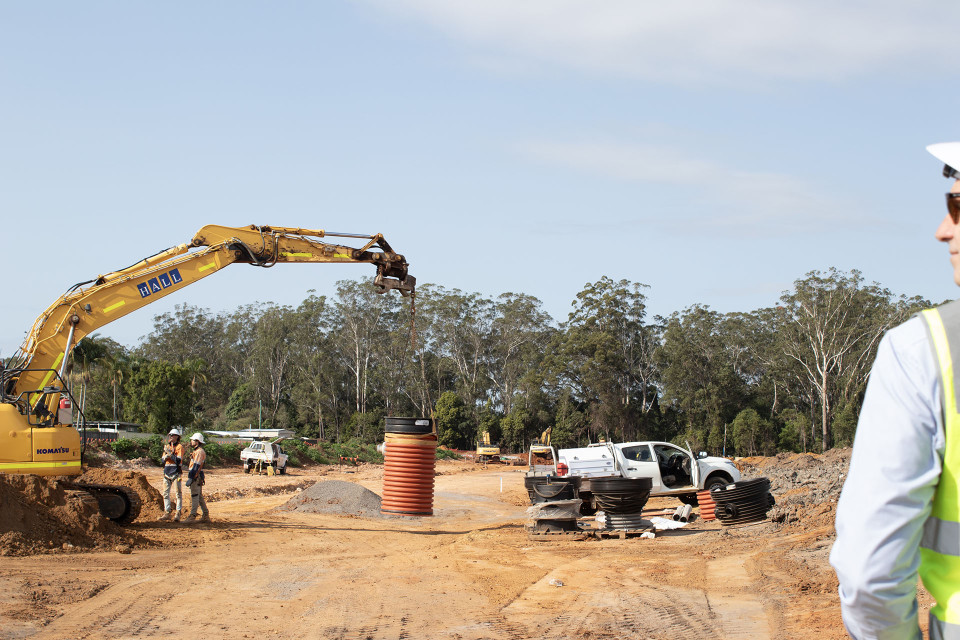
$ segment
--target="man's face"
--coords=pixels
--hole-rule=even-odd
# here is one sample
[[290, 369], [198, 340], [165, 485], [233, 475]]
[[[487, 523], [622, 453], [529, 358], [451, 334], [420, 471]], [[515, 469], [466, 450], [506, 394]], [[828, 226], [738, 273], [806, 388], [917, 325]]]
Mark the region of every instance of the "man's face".
[[[948, 212], [944, 217], [937, 229], [935, 235], [938, 240], [947, 244], [949, 251], [949, 258], [953, 267], [954, 279], [956, 284], [960, 285], [960, 224], [955, 224]], [[960, 180], [956, 180], [949, 191], [952, 193], [960, 193]]]

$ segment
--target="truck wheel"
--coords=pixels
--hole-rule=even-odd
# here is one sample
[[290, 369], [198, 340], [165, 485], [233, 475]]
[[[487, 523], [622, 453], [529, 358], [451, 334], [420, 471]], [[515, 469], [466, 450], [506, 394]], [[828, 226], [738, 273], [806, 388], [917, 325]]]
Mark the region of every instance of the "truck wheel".
[[249, 474], [251, 470], [251, 466], [245, 464], [243, 467], [244, 473], [245, 473]]
[[723, 476], [713, 476], [707, 480], [704, 489], [710, 491], [727, 486], [731, 481], [727, 478]]
[[680, 501], [684, 504], [694, 506], [698, 506], [698, 499], [696, 494], [681, 494], [677, 496]]
[[282, 466], [284, 467], [279, 468], [279, 472], [281, 475], [285, 475], [286, 473], [286, 466]]

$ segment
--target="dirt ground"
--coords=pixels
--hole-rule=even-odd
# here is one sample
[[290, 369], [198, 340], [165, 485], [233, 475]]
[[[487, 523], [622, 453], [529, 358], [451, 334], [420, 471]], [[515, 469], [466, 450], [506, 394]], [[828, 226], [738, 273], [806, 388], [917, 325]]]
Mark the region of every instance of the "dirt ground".
[[[145, 501], [142, 518], [123, 530], [107, 521], [76, 524], [78, 513], [62, 515], [70, 500], [51, 488], [0, 486], [0, 638], [166, 638], [187, 630], [204, 638], [458, 639], [566, 639], [845, 638], [836, 595], [836, 579], [826, 560], [833, 540], [833, 511], [850, 452], [814, 456], [783, 456], [742, 461], [747, 477], [768, 476], [778, 503], [765, 522], [733, 527], [696, 519], [683, 529], [657, 533], [655, 539], [530, 540], [524, 527], [529, 503], [523, 484], [523, 467], [484, 467], [467, 462], [439, 462], [433, 518], [382, 517], [369, 511], [382, 485], [382, 467], [293, 469], [285, 476], [254, 476], [231, 470], [211, 470], [205, 487], [213, 522], [201, 524], [158, 522], [160, 470], [142, 469], [153, 488], [137, 489]], [[651, 498], [644, 514], [657, 515], [680, 504], [675, 499]], [[365, 517], [350, 513], [350, 500], [362, 498]], [[100, 470], [97, 482], [108, 480], [109, 470]], [[32, 511], [35, 502], [54, 506]], [[921, 619], [930, 600], [923, 597]]]

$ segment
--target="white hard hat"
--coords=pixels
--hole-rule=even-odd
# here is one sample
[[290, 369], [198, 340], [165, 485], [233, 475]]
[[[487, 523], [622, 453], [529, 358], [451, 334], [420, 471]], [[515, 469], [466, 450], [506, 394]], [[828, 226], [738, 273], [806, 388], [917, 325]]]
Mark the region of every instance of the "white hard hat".
[[178, 428], [174, 427], [169, 431], [168, 435], [175, 435], [179, 437], [182, 436], [181, 432]]
[[205, 444], [205, 442], [203, 434], [199, 432], [193, 434], [190, 438], [191, 440], [195, 440], [200, 442], [201, 444]]
[[[960, 142], [948, 142], [929, 145], [926, 148], [932, 155], [952, 169], [960, 171]], [[947, 177], [958, 177], [951, 174], [945, 168], [944, 175]]]

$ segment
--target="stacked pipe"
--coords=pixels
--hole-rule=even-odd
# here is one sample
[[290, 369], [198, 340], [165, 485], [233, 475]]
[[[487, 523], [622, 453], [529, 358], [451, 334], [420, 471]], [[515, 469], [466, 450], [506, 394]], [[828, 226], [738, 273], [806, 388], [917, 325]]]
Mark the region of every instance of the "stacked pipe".
[[578, 498], [578, 492], [581, 478], [576, 476], [568, 477], [542, 476], [527, 476], [524, 480], [526, 490], [530, 498], [531, 504], [535, 505], [540, 503], [574, 499]]
[[724, 525], [740, 524], [765, 520], [768, 511], [774, 506], [775, 501], [770, 491], [770, 480], [764, 477], [745, 481], [741, 481], [724, 487], [714, 489], [709, 493], [716, 504], [715, 509], [716, 518]]
[[582, 501], [577, 499], [548, 501], [537, 503], [528, 508], [527, 512], [530, 517], [530, 523], [534, 531], [545, 532], [578, 531], [578, 522]]
[[591, 487], [598, 509], [604, 511], [607, 529], [629, 530], [643, 528], [642, 511], [649, 497], [652, 486], [652, 478], [632, 478], [613, 477], [609, 478], [591, 478]]
[[433, 430], [433, 420], [421, 418], [387, 417], [385, 428], [383, 496], [380, 511], [385, 514], [412, 516], [429, 516], [433, 514], [432, 506], [433, 502], [437, 438]]
[[672, 517], [674, 521], [678, 521], [684, 523], [688, 522], [690, 519], [692, 508], [692, 506], [688, 504], [685, 504], [678, 507], [675, 511]]
[[715, 508], [716, 504], [712, 498], [709, 490], [698, 491], [697, 494], [698, 505], [700, 509], [700, 518], [705, 521], [711, 521], [716, 519], [715, 512]]

